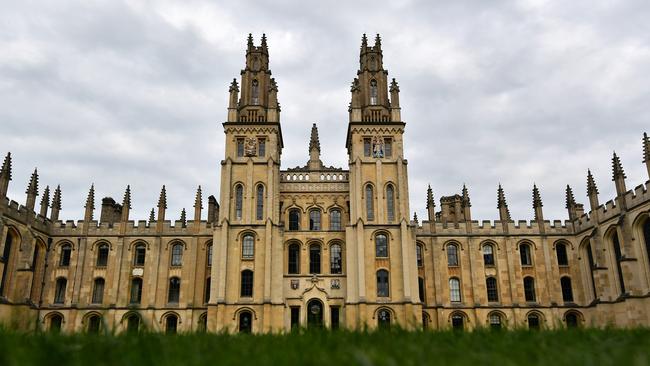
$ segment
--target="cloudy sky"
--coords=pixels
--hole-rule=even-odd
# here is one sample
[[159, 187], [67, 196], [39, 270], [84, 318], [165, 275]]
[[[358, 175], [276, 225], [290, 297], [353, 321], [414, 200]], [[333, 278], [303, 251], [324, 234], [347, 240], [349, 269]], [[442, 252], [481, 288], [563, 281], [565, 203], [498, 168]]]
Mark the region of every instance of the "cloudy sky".
[[405, 140], [409, 168], [411, 209], [424, 218], [426, 185], [430, 183], [436, 197], [458, 193], [463, 183], [469, 187], [474, 219], [496, 219], [496, 185], [502, 182], [514, 220], [532, 218], [531, 189], [535, 181], [542, 192], [546, 219], [565, 219], [564, 186], [572, 184], [577, 200], [588, 206], [585, 190], [586, 170], [591, 167], [599, 186], [602, 203], [614, 196], [610, 161], [613, 149], [621, 156], [630, 189], [648, 179], [642, 160], [641, 139], [644, 130], [650, 132], [650, 3], [646, 0], [498, 1], [468, 0], [446, 1], [257, 1], [24, 1], [3, 1], [0, 28], [0, 155], [12, 151], [14, 170], [9, 196], [23, 204], [25, 187], [34, 168], [39, 168], [41, 187], [62, 185], [63, 203], [62, 219], [81, 219], [88, 188], [94, 182], [98, 197], [111, 196], [120, 202], [127, 183], [133, 190], [133, 219], [146, 219], [164, 183], [168, 188], [168, 218], [177, 219], [183, 206], [191, 213], [196, 187], [202, 184], [205, 198], [211, 193], [218, 197], [220, 161], [223, 157], [224, 136], [221, 124], [226, 118], [228, 84], [243, 69], [246, 38], [250, 31], [258, 44], [262, 33], [267, 33], [273, 74], [278, 83], [285, 145], [282, 168], [305, 164], [311, 123], [319, 124], [323, 159], [326, 165], [346, 166], [347, 161], [344, 147], [350, 82], [356, 74], [361, 34], [382, 34], [385, 66], [401, 86], [402, 115], [407, 124]]

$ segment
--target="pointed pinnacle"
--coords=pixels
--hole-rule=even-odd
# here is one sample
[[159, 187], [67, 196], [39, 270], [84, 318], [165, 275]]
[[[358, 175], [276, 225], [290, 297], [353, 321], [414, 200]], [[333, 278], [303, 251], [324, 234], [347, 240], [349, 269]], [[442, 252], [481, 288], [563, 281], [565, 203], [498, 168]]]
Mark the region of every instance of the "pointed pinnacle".
[[575, 206], [576, 204], [576, 202], [571, 188], [567, 183], [566, 190], [566, 208], [568, 209]]
[[534, 184], [533, 191], [533, 208], [543, 207], [543, 205], [539, 191], [539, 190], [536, 185], [537, 184]]
[[253, 47], [253, 38], [251, 33], [250, 32], [248, 36], [247, 43], [248, 47], [251, 48]]
[[154, 208], [152, 208], [150, 212], [149, 219], [150, 224], [151, 222], [155, 221], [155, 215]]
[[376, 34], [375, 41], [375, 47], [381, 47], [381, 39], [379, 34]]
[[465, 207], [471, 207], [471, 204], [468, 192], [468, 189], [467, 189], [465, 184], [463, 184], [462, 193], [462, 201]]
[[261, 41], [261, 47], [264, 49], [268, 48], [267, 47], [267, 42], [266, 35], [263, 33]]
[[184, 225], [186, 222], [186, 211], [184, 207], [181, 212], [180, 219], [180, 220]]
[[202, 202], [202, 190], [200, 185], [199, 184], [197, 191], [195, 199], [194, 208], [198, 208], [203, 209]]
[[389, 90], [389, 92], [398, 92], [400, 91], [398, 83], [397, 83], [395, 78], [393, 78], [390, 85]]
[[435, 203], [431, 187], [428, 184], [427, 192], [427, 196], [426, 207], [427, 209], [435, 207]]
[[362, 37], [362, 46], [361, 44], [362, 49], [366, 47], [367, 47], [367, 37], [365, 33], [364, 33]]
[[231, 82], [229, 89], [229, 92], [239, 92], [239, 87], [236, 78], [233, 78], [232, 84]]
[[497, 208], [500, 208], [507, 205], [505, 197], [504, 191], [500, 183], [499, 182], [497, 196], [498, 194], [497, 200], [498, 198], [498, 204]]
[[61, 209], [61, 192], [60, 185], [57, 185], [57, 188], [55, 189], [53, 199], [51, 205], [52, 208]]
[[164, 186], [163, 184], [161, 191], [157, 207], [167, 209], [166, 192], [165, 184]]
[[611, 180], [615, 180], [620, 177], [621, 177], [625, 179], [626, 177], [619, 158], [615, 152], [614, 151], [612, 160], [613, 172], [613, 179]]
[[130, 185], [127, 185], [123, 200], [123, 207], [126, 208], [131, 209], [131, 196]]
[[594, 179], [592, 174], [590, 170], [588, 170], [587, 185], [587, 192], [588, 196], [599, 193]]
[[643, 137], [643, 142], [644, 158], [643, 162], [646, 163], [650, 163], [650, 139], [647, 134], [647, 133], [644, 132]]
[[94, 203], [95, 199], [94, 195], [95, 196], [94, 184], [91, 184], [91, 187], [88, 194], [85, 206], [86, 209], [89, 209], [94, 210], [95, 208]]
[[11, 180], [12, 178], [12, 165], [11, 152], [8, 152], [5, 158], [1, 169], [0, 170], [0, 177], [3, 177], [7, 179], [7, 180]]
[[36, 196], [38, 195], [38, 173], [36, 168], [31, 176], [30, 181], [27, 188], [25, 193], [28, 194], [32, 194]]
[[45, 205], [46, 207], [49, 206], [50, 200], [50, 192], [49, 185], [45, 187], [41, 201], [41, 206]]
[[311, 134], [309, 146], [309, 150], [310, 152], [314, 149], [318, 150], [320, 153], [320, 144], [319, 140], [318, 129], [316, 123], [313, 123], [311, 131]]
[[414, 212], [414, 216], [413, 219], [416, 224], [420, 221], [418, 221], [417, 212]]

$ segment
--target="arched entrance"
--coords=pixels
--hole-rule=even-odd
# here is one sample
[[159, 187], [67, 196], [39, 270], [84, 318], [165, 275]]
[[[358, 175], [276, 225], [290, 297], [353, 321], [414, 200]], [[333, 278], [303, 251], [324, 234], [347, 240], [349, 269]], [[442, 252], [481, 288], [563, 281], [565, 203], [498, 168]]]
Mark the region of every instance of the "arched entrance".
[[308, 302], [307, 306], [308, 326], [309, 329], [313, 329], [322, 328], [323, 324], [323, 305], [321, 301], [316, 299], [313, 299]]
[[252, 316], [251, 312], [247, 311], [242, 311], [239, 315], [239, 332], [242, 333], [251, 333], [252, 331]]

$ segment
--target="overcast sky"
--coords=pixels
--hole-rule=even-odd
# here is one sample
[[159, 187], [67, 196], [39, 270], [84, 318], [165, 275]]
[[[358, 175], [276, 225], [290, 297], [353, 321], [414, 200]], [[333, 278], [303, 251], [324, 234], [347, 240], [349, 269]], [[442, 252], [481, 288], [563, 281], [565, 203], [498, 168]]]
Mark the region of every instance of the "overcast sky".
[[464, 182], [469, 188], [474, 219], [497, 219], [496, 188], [501, 181], [514, 219], [532, 219], [531, 188], [535, 181], [541, 191], [546, 219], [565, 219], [564, 190], [567, 183], [573, 186], [576, 199], [587, 207], [586, 170], [592, 168], [604, 203], [615, 195], [610, 166], [613, 149], [621, 156], [630, 189], [648, 179], [642, 160], [641, 137], [650, 128], [650, 3], [646, 0], [499, 1], [469, 0], [443, 1], [258, 1], [24, 1], [2, 1], [0, 29], [0, 155], [12, 151], [14, 172], [8, 196], [22, 204], [31, 171], [38, 166], [41, 188], [61, 184], [63, 195], [62, 219], [81, 219], [88, 188], [95, 183], [99, 219], [100, 198], [111, 195], [120, 203], [127, 183], [131, 185], [133, 201], [132, 219], [147, 219], [149, 210], [156, 205], [161, 185], [167, 185], [169, 219], [176, 219], [184, 206], [191, 215], [196, 187], [202, 185], [205, 198], [219, 193], [220, 162], [224, 155], [224, 136], [221, 124], [226, 118], [229, 82], [243, 69], [247, 34], [251, 32], [257, 45], [263, 32], [267, 33], [272, 73], [278, 83], [285, 148], [282, 157], [282, 169], [306, 164], [311, 123], [318, 123], [324, 164], [346, 167], [345, 139], [350, 81], [356, 76], [361, 35], [381, 33], [385, 66], [401, 87], [402, 118], [406, 121], [405, 156], [408, 161], [411, 210], [425, 219], [426, 186], [431, 184], [437, 203], [442, 195], [458, 194]]

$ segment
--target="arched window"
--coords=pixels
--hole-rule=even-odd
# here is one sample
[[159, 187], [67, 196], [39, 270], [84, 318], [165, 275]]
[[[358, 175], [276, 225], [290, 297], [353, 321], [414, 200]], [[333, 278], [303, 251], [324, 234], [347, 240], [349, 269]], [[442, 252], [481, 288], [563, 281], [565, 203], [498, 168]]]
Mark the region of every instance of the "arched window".
[[56, 281], [55, 290], [54, 303], [57, 304], [63, 304], [65, 301], [65, 297], [67, 284], [67, 280], [64, 278], [58, 278]]
[[314, 209], [309, 211], [310, 224], [310, 230], [314, 231], [318, 231], [321, 230], [321, 211], [317, 209]]
[[49, 330], [54, 333], [57, 333], [61, 331], [62, 326], [63, 318], [60, 314], [54, 314], [50, 316], [49, 321]]
[[178, 319], [177, 315], [171, 314], [165, 318], [166, 327], [165, 330], [167, 334], [173, 334], [177, 333]]
[[373, 105], [377, 105], [378, 103], [378, 98], [377, 81], [373, 79], [373, 80], [370, 81], [370, 104]]
[[460, 280], [457, 278], [450, 278], [449, 282], [450, 294], [450, 301], [453, 302], [461, 302], [461, 295]]
[[531, 329], [536, 330], [540, 328], [540, 316], [536, 313], [529, 313], [527, 317], [528, 325], [529, 329]]
[[252, 314], [248, 311], [242, 311], [239, 315], [239, 332], [242, 333], [251, 333], [252, 331]]
[[337, 230], [335, 231], [341, 230], [341, 211], [337, 209], [334, 209], [330, 211], [330, 230]]
[[340, 244], [332, 244], [330, 247], [330, 274], [342, 274], [342, 249]]
[[366, 213], [368, 222], [369, 221], [374, 221], [374, 197], [373, 188], [369, 183], [365, 188], [366, 211]]
[[388, 257], [388, 247], [387, 236], [384, 234], [377, 234], [375, 237], [376, 257]]
[[423, 249], [422, 245], [418, 244], [416, 246], [416, 258], [417, 266], [419, 267], [423, 267]]
[[289, 212], [289, 230], [293, 231], [300, 230], [300, 210], [298, 209], [291, 209]]
[[563, 301], [566, 302], [572, 302], [574, 301], [572, 288], [571, 280], [569, 277], [565, 276], [560, 279], [562, 292]]
[[489, 324], [490, 328], [494, 330], [498, 330], [502, 328], [502, 318], [500, 314], [495, 312], [494, 312], [489, 315]]
[[595, 263], [591, 249], [591, 247], [590, 243], [587, 243], [584, 248], [586, 252], [588, 263], [589, 269], [588, 267], [589, 277], [594, 296], [596, 299], [598, 296], [596, 290], [595, 283], [594, 274], [593, 276], [593, 271], [595, 267]]
[[454, 244], [448, 244], [446, 247], [447, 254], [448, 266], [457, 266], [459, 265], [458, 252], [458, 246]]
[[309, 248], [310, 271], [310, 274], [321, 274], [321, 246], [317, 244], [312, 244]]
[[377, 314], [378, 320], [378, 325], [379, 329], [388, 329], [390, 328], [391, 320], [391, 312], [387, 309], [380, 309]]
[[137, 277], [136, 277], [132, 279], [131, 284], [130, 303], [133, 304], [140, 304], [141, 302], [142, 292], [142, 288], [143, 282], [141, 278]]
[[136, 333], [139, 331], [140, 323], [140, 318], [137, 314], [133, 313], [127, 317], [127, 332], [130, 333]]
[[263, 220], [264, 210], [264, 186], [260, 184], [257, 186], [256, 193], [256, 220]]
[[207, 313], [203, 313], [199, 318], [198, 327], [198, 331], [202, 333], [205, 333], [207, 330]]
[[419, 300], [422, 302], [426, 301], [425, 300], [425, 283], [424, 278], [420, 277], [418, 277], [418, 290]]
[[494, 246], [491, 244], [486, 244], [484, 245], [483, 246], [483, 254], [484, 264], [486, 267], [495, 265], [494, 252]]
[[457, 313], [453, 313], [451, 317], [452, 329], [456, 331], [460, 331], [464, 330], [465, 316], [461, 313], [455, 312]]
[[497, 284], [497, 280], [493, 277], [488, 277], [487, 279], [486, 277], [486, 282], [487, 296], [488, 302], [498, 302], [499, 300]]
[[258, 80], [254, 79], [251, 84], [251, 104], [256, 105], [260, 104], [259, 103], [259, 84]]
[[133, 261], [134, 266], [144, 266], [145, 262], [146, 254], [146, 246], [143, 244], [138, 244], [135, 246], [134, 257], [134, 263]]
[[253, 235], [249, 234], [247, 234], [243, 236], [242, 243], [242, 258], [246, 259], [250, 259], [254, 258], [254, 239]]
[[643, 233], [646, 251], [646, 255], [647, 255], [649, 262], [650, 260], [650, 218], [646, 218], [644, 223], [643, 226]]
[[206, 246], [206, 265], [207, 267], [211, 267], [212, 266], [212, 262], [213, 246], [214, 245], [210, 244]]
[[98, 315], [94, 314], [90, 316], [89, 316], [87, 320], [88, 324], [87, 325], [87, 332], [95, 334], [99, 333], [101, 326], [101, 317]]
[[168, 303], [178, 303], [180, 298], [180, 290], [181, 282], [180, 278], [176, 277], [172, 277], [169, 281], [168, 298]]
[[523, 279], [524, 289], [525, 301], [528, 302], [535, 302], [536, 300], [535, 287], [534, 278], [532, 277], [526, 277]]
[[109, 253], [109, 246], [106, 244], [100, 244], [98, 247], [96, 263], [97, 268], [98, 267], [106, 267], [107, 265]]
[[242, 219], [243, 197], [243, 186], [239, 183], [235, 188], [235, 219], [240, 220]]
[[389, 295], [389, 273], [387, 270], [381, 269], [379, 270], [378, 270], [376, 275], [377, 277], [377, 296], [380, 297], [388, 297]]
[[520, 251], [520, 255], [521, 263], [522, 266], [530, 266], [532, 265], [532, 261], [531, 246], [528, 244], [521, 244], [519, 247]]
[[386, 189], [386, 197], [387, 213], [387, 217], [388, 221], [394, 221], [395, 219], [395, 214], [394, 193], [394, 189], [392, 185], [388, 185]]
[[211, 277], [207, 277], [205, 282], [204, 297], [204, 303], [208, 304], [210, 299], [211, 281]]
[[102, 278], [97, 278], [94, 280], [94, 284], [92, 296], [92, 301], [90, 301], [94, 304], [101, 304], [103, 301], [103, 297], [105, 284], [105, 280]]
[[253, 271], [249, 270], [245, 270], [241, 272], [240, 296], [243, 297], [252, 297], [253, 295]]
[[567, 312], [565, 316], [565, 320], [567, 328], [577, 328], [579, 325], [579, 315], [576, 313], [572, 311], [568, 312]]
[[71, 257], [72, 247], [70, 244], [66, 244], [61, 247], [61, 254], [59, 264], [61, 266], [69, 266]]
[[612, 243], [614, 251], [615, 258], [617, 271], [621, 294], [625, 294], [626, 292], [625, 284], [622, 269], [621, 263], [623, 259], [618, 236], [616, 230], [612, 236]]
[[179, 243], [172, 245], [171, 267], [172, 266], [180, 266], [182, 265], [183, 245]]
[[429, 326], [430, 320], [431, 322], [430, 317], [427, 313], [423, 311], [422, 314], [422, 322], [423, 330], [427, 330]]
[[556, 250], [557, 262], [559, 266], [566, 266], [570, 263], [568, 263], [568, 258], [566, 245], [562, 243], [558, 243], [557, 245], [556, 243]]
[[288, 274], [299, 274], [300, 270], [300, 245], [296, 243], [292, 243], [294, 244], [289, 245], [288, 252]]
[[5, 290], [9, 269], [9, 263], [12, 251], [11, 251], [13, 239], [12, 235], [8, 234], [5, 240], [5, 244], [1, 259], [2, 259], [4, 263], [3, 269], [1, 274], [0, 285], [0, 295], [5, 295]]

